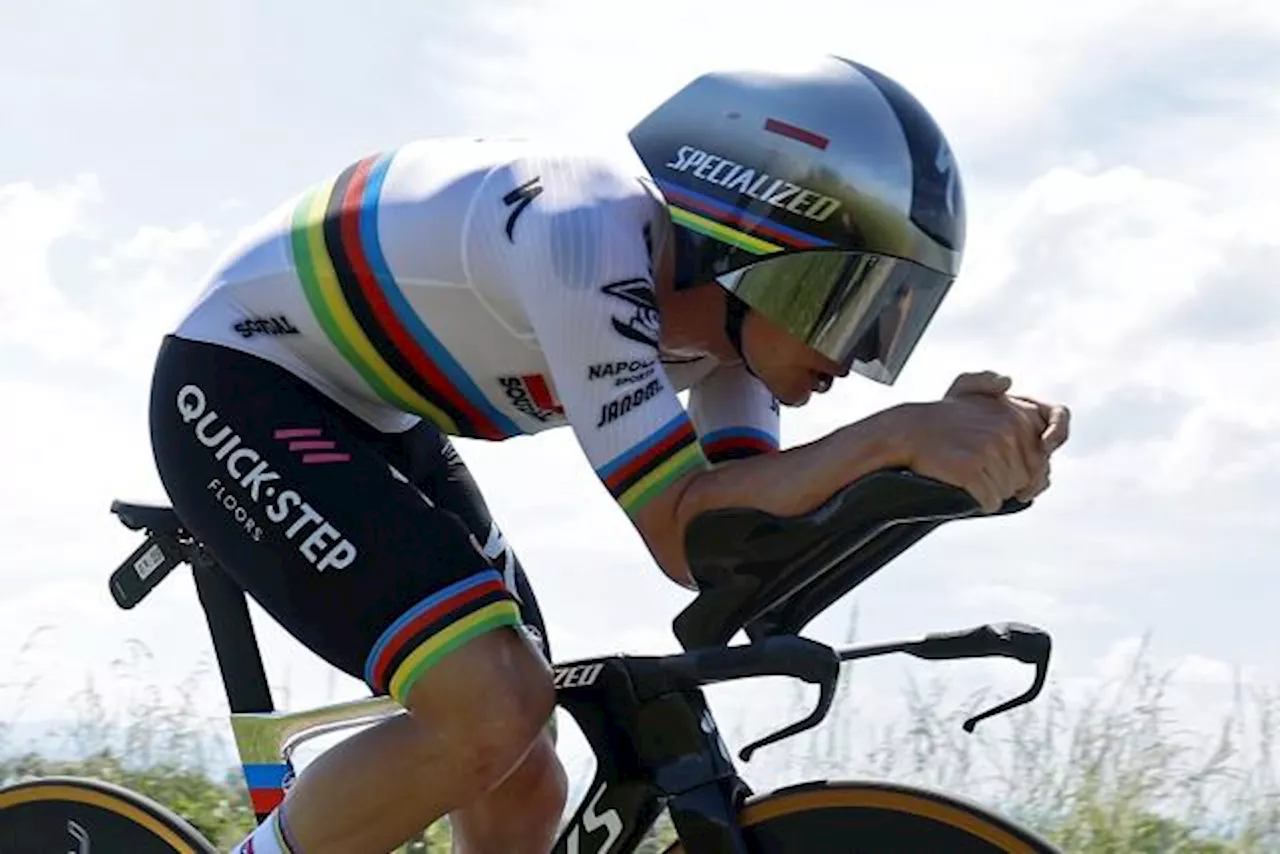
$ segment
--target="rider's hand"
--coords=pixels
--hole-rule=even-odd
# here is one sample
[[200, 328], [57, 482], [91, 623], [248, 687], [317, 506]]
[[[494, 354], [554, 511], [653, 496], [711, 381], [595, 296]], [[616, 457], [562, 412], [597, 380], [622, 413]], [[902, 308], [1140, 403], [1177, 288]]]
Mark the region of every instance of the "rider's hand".
[[1013, 383], [1008, 377], [990, 371], [961, 374], [953, 382], [946, 395], [952, 397], [969, 394], [1001, 397], [1010, 405], [1023, 411], [1040, 429], [1039, 451], [1026, 461], [1032, 476], [1030, 483], [1013, 496], [1021, 501], [1029, 501], [1047, 489], [1050, 481], [1050, 456], [1069, 439], [1070, 411], [1066, 406], [1058, 404], [1046, 404], [1023, 396], [1006, 394]]
[[1066, 409], [1006, 395], [1011, 385], [1009, 378], [990, 372], [959, 375], [941, 401], [906, 406], [900, 437], [906, 444], [907, 466], [918, 473], [963, 488], [975, 497], [985, 512], [994, 512], [1011, 496], [1027, 501], [1048, 487], [1049, 455], [1065, 440], [1069, 417]]
[[1066, 406], [1058, 404], [1046, 404], [1024, 396], [1006, 394], [1013, 383], [1008, 377], [988, 371], [958, 375], [945, 395], [951, 397], [967, 394], [974, 394], [1001, 397], [1033, 414], [1038, 415], [1045, 425], [1041, 438], [1044, 452], [1050, 455], [1069, 439], [1070, 411]]
[[1040, 451], [1037, 470], [1030, 486], [1018, 492], [1015, 496], [1019, 501], [1030, 501], [1049, 487], [1051, 455], [1069, 439], [1070, 411], [1066, 406], [1058, 404], [1047, 404], [1020, 396], [1008, 396], [1006, 399], [1009, 404], [1021, 409], [1043, 426], [1040, 435]]

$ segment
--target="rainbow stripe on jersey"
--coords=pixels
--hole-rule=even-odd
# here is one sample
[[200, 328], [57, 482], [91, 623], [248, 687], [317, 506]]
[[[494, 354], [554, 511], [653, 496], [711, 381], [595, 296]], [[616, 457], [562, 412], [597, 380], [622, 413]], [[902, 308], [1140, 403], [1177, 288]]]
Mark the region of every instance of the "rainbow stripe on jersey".
[[379, 195], [394, 153], [385, 153], [364, 158], [305, 195], [294, 209], [291, 241], [295, 265], [310, 307], [331, 342], [378, 396], [392, 406], [425, 417], [449, 434], [496, 440], [519, 434], [521, 430], [487, 400], [473, 381], [416, 314], [392, 274], [381, 248], [378, 235]]
[[683, 411], [641, 442], [598, 469], [597, 473], [609, 491], [628, 514], [633, 515], [677, 479], [689, 471], [706, 466], [707, 462], [690, 418]]
[[701, 442], [708, 460], [714, 463], [778, 451], [778, 441], [769, 433], [759, 429], [747, 427], [731, 427], [712, 432], [702, 437]]

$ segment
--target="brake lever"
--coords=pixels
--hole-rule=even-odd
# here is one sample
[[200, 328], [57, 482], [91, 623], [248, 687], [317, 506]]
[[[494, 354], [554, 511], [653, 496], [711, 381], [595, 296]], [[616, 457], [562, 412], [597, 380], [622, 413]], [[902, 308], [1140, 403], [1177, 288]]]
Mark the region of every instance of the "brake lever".
[[963, 631], [930, 634], [921, 640], [906, 645], [900, 650], [922, 659], [954, 659], [998, 656], [1036, 665], [1036, 673], [1031, 687], [1021, 695], [966, 720], [963, 725], [965, 731], [971, 733], [979, 722], [1030, 702], [1038, 696], [1045, 684], [1052, 645], [1051, 636], [1042, 629], [1022, 623], [1008, 622], [986, 625]]
[[825, 679], [819, 682], [820, 692], [817, 706], [810, 715], [742, 748], [739, 753], [740, 759], [745, 763], [759, 749], [810, 729], [819, 724], [825, 718], [833, 701], [838, 675], [838, 664], [836, 678]]
[[820, 687], [818, 706], [809, 716], [743, 748], [738, 755], [745, 761], [758, 749], [813, 727], [820, 723], [830, 709], [840, 672], [840, 659], [830, 646], [798, 635], [779, 635], [741, 646], [704, 648], [658, 659], [666, 678], [674, 680], [674, 684], [691, 687], [744, 678], [771, 675], [795, 678]]

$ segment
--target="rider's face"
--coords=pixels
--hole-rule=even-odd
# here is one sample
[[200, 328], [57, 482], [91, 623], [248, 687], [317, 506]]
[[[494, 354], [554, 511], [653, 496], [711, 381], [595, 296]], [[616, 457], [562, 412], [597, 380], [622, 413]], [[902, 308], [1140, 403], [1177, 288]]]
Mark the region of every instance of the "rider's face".
[[835, 376], [846, 376], [849, 372], [838, 364], [798, 341], [758, 312], [750, 311], [745, 319], [743, 330], [743, 347], [751, 368], [780, 402], [789, 406], [801, 406], [808, 402], [813, 392], [826, 392]]

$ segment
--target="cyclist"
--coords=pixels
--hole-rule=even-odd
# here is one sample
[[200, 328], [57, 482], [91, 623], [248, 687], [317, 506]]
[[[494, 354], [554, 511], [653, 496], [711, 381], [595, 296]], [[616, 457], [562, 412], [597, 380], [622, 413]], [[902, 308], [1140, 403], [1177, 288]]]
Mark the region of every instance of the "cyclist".
[[965, 235], [964, 191], [949, 145], [928, 112], [900, 84], [858, 62], [820, 56], [804, 71], [757, 69], [700, 76], [650, 113], [628, 135], [634, 155], [615, 157], [496, 140], [430, 139], [364, 158], [282, 205], [243, 235], [217, 263], [199, 299], [159, 348], [149, 420], [158, 471], [179, 515], [259, 604], [309, 649], [410, 711], [345, 739], [302, 770], [282, 804], [235, 851], [380, 854], [447, 813], [460, 852], [546, 852], [567, 796], [548, 721], [555, 706], [546, 633], [528, 580], [448, 437], [497, 440], [569, 426], [597, 474], [671, 580], [692, 588], [681, 545], [686, 522], [711, 507], [752, 505], [783, 515], [812, 509], [845, 484], [878, 468], [901, 465], [967, 489], [990, 511], [1011, 495], [1029, 499], [1047, 487], [1049, 455], [1068, 435], [1067, 409], [1009, 395], [1010, 380], [990, 372], [961, 374], [941, 401], [897, 405], [801, 447], [779, 450], [779, 403], [798, 407], [851, 371], [887, 385], [895, 381], [959, 270]]

